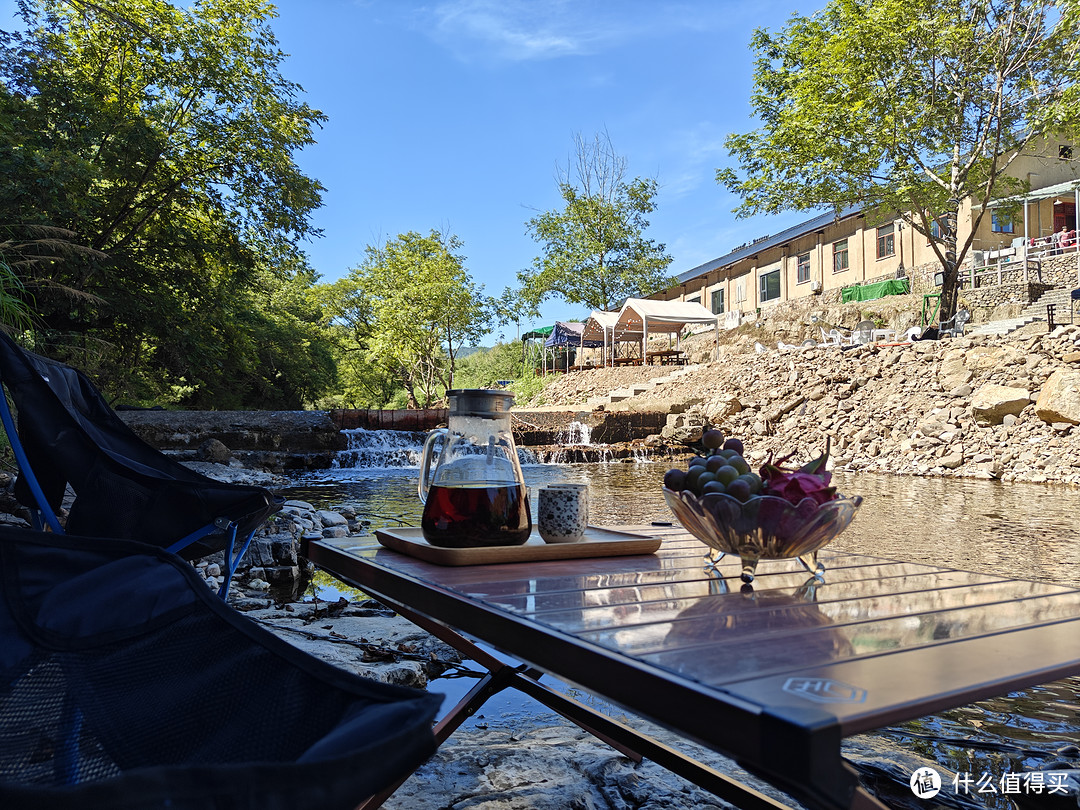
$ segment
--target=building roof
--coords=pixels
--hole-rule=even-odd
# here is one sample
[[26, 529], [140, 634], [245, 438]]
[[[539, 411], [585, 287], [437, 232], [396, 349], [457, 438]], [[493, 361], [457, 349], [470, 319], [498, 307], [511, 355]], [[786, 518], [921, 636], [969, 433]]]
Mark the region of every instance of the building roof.
[[698, 303], [649, 299], [629, 298], [620, 311], [616, 328], [642, 332], [646, 330], [654, 332], [679, 332], [686, 324], [701, 323], [717, 323], [719, 317]]
[[[1073, 179], [1056, 184], [1032, 190], [1025, 194], [1018, 194], [1003, 198], [994, 199], [989, 202], [988, 209], [1010, 203], [1030, 201], [1030, 202], [1048, 199], [1055, 197], [1075, 194], [1076, 190], [1080, 187], [1080, 179]], [[971, 207], [976, 210], [982, 207], [976, 204]]]
[[775, 235], [762, 237], [727, 254], [698, 266], [677, 276], [678, 283], [682, 283], [697, 278], [717, 269], [724, 267], [773, 247], [779, 246], [807, 233], [816, 231], [831, 223], [860, 213], [862, 208], [858, 206], [850, 206], [840, 211], [839, 216], [833, 212], [827, 212], [804, 222], [791, 227]]

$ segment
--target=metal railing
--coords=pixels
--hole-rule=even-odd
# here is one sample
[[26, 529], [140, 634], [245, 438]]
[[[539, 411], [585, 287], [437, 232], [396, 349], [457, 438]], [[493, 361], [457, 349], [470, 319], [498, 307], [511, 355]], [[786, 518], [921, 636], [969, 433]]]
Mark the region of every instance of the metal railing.
[[1053, 242], [1049, 236], [1027, 245], [1015, 245], [986, 251], [974, 250], [970, 261], [960, 272], [961, 287], [970, 288], [999, 286], [1005, 283], [1028, 283], [1032, 280], [1042, 281], [1042, 263], [1047, 259], [1055, 256], [1076, 255], [1080, 250], [1080, 241], [1074, 237], [1063, 244]]

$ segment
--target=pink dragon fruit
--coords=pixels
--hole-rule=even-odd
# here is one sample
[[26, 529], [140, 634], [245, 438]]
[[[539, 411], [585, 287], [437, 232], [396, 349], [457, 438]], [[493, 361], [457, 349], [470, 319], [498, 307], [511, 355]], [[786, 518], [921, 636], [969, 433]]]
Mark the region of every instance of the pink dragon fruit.
[[830, 486], [831, 473], [825, 470], [829, 452], [829, 440], [827, 439], [824, 454], [796, 470], [780, 466], [795, 454], [788, 455], [774, 463], [771, 458], [760, 468], [760, 475], [763, 482], [761, 494], [780, 497], [797, 506], [804, 499], [811, 498], [819, 505], [838, 498], [836, 487]]

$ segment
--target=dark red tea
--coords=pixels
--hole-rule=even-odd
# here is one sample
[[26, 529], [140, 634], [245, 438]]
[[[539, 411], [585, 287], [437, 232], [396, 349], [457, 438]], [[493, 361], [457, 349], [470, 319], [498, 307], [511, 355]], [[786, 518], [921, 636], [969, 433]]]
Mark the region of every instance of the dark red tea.
[[445, 487], [433, 485], [429, 490], [422, 515], [421, 525], [424, 538], [433, 545], [454, 548], [511, 545], [524, 544], [531, 533], [531, 513], [526, 488], [519, 485], [500, 486]]

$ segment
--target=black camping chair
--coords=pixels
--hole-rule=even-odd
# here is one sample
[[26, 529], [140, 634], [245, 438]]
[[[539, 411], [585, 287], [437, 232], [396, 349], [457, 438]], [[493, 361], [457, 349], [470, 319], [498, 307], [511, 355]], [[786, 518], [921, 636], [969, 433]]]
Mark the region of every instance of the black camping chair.
[[296, 648], [255, 624], [214, 595], [189, 564], [157, 547], [126, 540], [93, 539], [0, 526], [0, 807], [22, 810], [143, 810], [347, 810], [411, 773], [436, 749], [431, 724], [443, 698], [419, 690], [376, 682], [339, 669]]
[[197, 473], [145, 443], [116, 415], [85, 375], [75, 369], [24, 350], [0, 330], [0, 381], [8, 390], [18, 415], [17, 429], [6, 398], [0, 395], [0, 414], [21, 471], [14, 490], [19, 501], [32, 510], [36, 528], [63, 532], [57, 518], [68, 484], [76, 494], [67, 519], [67, 531], [84, 536], [132, 539], [161, 546], [189, 560], [224, 550], [226, 574], [220, 595], [225, 596], [231, 579], [256, 529], [281, 507], [281, 500], [262, 487], [222, 483]]

